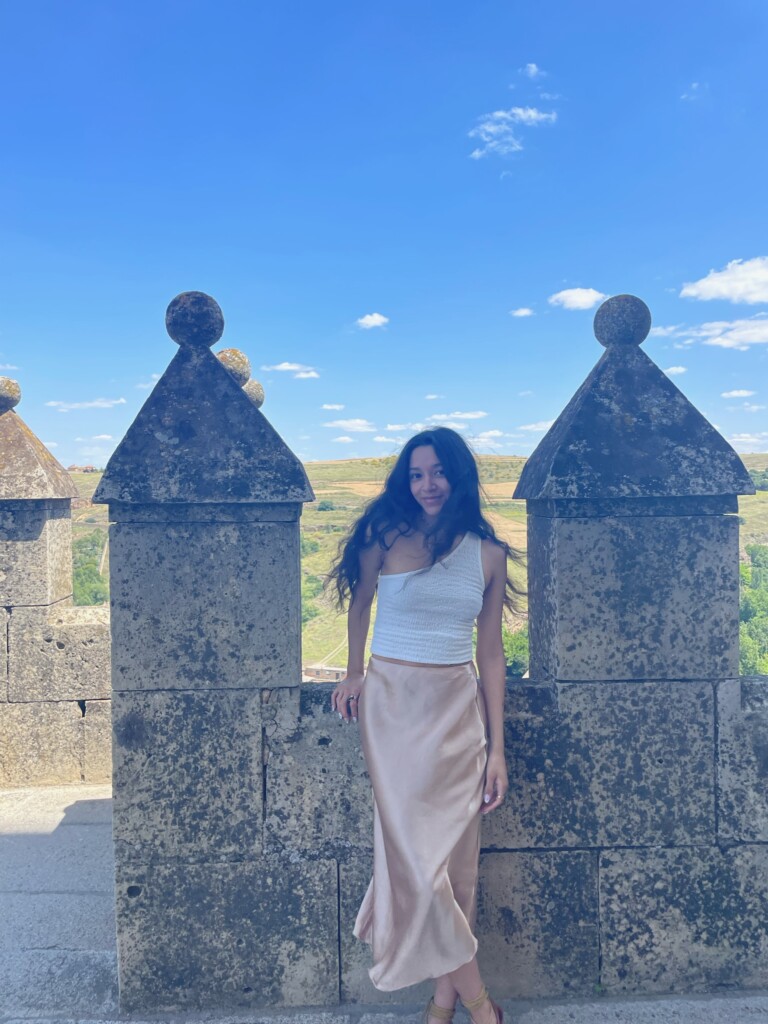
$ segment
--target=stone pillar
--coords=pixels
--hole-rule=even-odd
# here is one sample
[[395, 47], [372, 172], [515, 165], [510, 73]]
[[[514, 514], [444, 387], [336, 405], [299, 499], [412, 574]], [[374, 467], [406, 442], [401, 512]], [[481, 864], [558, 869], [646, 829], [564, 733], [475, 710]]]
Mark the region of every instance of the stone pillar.
[[650, 313], [640, 299], [620, 295], [602, 304], [595, 318], [595, 333], [606, 352], [527, 462], [514, 496], [527, 499], [528, 527], [531, 677], [554, 680], [704, 680], [738, 674], [738, 541], [737, 494], [755, 493], [752, 481], [734, 450], [639, 347], [651, 327]]
[[211, 1006], [334, 1002], [338, 994], [337, 875], [335, 862], [321, 859], [296, 864], [264, 850], [262, 704], [276, 688], [300, 686], [300, 520], [302, 503], [314, 498], [303, 468], [258, 409], [263, 396], [240, 357], [216, 358], [209, 350], [223, 332], [220, 307], [208, 296], [194, 292], [180, 295], [169, 306], [165, 325], [180, 348], [112, 457], [93, 500], [109, 503], [114, 743], [114, 823], [121, 1007], [159, 1011]]
[[[768, 929], [754, 908], [768, 898], [768, 856], [763, 845], [729, 850], [726, 837], [748, 802], [765, 812], [766, 800], [754, 791], [755, 771], [738, 731], [738, 644], [738, 495], [754, 492], [750, 476], [730, 446], [639, 347], [650, 329], [650, 314], [639, 298], [620, 296], [603, 303], [595, 318], [595, 334], [607, 350], [524, 467], [515, 495], [527, 499], [531, 678], [510, 687], [507, 697], [507, 742], [511, 795], [485, 831], [479, 922], [488, 976], [502, 992], [518, 995], [590, 994], [598, 986], [609, 992], [693, 991], [715, 985], [764, 984]], [[723, 689], [729, 714], [725, 772], [718, 746], [718, 694]], [[736, 798], [723, 798], [726, 782]]]
[[[80, 610], [72, 607], [71, 500], [78, 494], [66, 471], [14, 410], [22, 395], [17, 382], [0, 377], [0, 787], [23, 786], [100, 781], [98, 751], [85, 758], [96, 734], [103, 735], [101, 708], [91, 700], [105, 695], [109, 682], [100, 656], [107, 633], [105, 623], [77, 617]], [[86, 722], [86, 710], [94, 713]]]

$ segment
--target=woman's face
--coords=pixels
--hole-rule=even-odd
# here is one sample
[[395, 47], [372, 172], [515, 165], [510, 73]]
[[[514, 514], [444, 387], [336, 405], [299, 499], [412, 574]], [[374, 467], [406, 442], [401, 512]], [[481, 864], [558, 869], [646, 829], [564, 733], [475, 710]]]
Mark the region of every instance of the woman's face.
[[451, 488], [435, 450], [431, 445], [415, 447], [411, 454], [409, 472], [411, 494], [422, 509], [427, 519], [434, 520], [442, 510], [451, 493]]

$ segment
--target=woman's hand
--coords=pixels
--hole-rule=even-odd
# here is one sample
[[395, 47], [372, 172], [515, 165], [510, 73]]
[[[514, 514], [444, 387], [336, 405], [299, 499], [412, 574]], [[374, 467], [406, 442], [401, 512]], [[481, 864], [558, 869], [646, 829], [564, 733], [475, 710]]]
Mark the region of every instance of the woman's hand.
[[508, 777], [506, 764], [503, 752], [490, 751], [487, 761], [483, 801], [485, 801], [480, 813], [486, 814], [498, 808], [503, 801], [508, 790]]
[[364, 673], [348, 673], [346, 677], [338, 683], [331, 696], [331, 708], [338, 713], [340, 718], [347, 722], [351, 721], [356, 722], [358, 715], [358, 703], [364, 680]]

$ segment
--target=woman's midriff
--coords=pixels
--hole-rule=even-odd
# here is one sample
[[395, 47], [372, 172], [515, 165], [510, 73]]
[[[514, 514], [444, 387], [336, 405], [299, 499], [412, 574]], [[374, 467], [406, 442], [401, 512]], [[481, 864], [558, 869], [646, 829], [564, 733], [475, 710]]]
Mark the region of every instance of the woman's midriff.
[[457, 667], [464, 665], [473, 664], [469, 661], [458, 663], [424, 663], [404, 660], [387, 657], [372, 653], [371, 657], [377, 660], [406, 666], [432, 668], [440, 668]]

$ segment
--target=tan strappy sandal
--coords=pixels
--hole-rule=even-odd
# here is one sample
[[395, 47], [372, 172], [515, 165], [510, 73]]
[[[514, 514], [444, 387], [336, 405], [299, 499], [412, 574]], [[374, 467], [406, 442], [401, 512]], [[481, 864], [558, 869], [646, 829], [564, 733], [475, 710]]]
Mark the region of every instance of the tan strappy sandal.
[[472, 1024], [478, 1024], [472, 1015], [472, 1011], [477, 1009], [487, 1001], [490, 1002], [493, 1009], [497, 1024], [503, 1024], [504, 1015], [501, 1007], [490, 998], [487, 988], [484, 985], [479, 996], [471, 1000], [462, 1000], [464, 1006], [469, 1013]]
[[455, 1007], [451, 1009], [442, 1007], [435, 1003], [433, 998], [431, 998], [425, 1009], [423, 1017], [423, 1024], [428, 1024], [429, 1017], [435, 1018], [441, 1021], [452, 1022], [455, 1012]]

